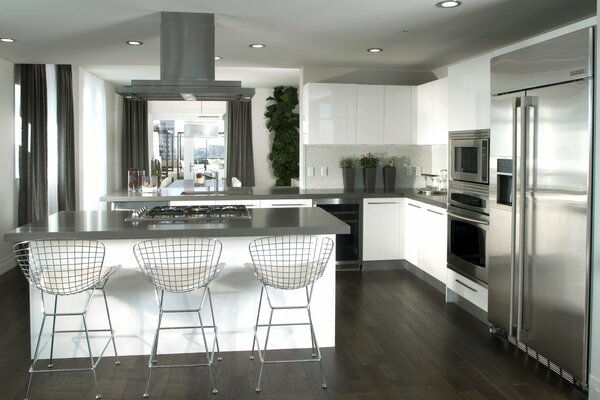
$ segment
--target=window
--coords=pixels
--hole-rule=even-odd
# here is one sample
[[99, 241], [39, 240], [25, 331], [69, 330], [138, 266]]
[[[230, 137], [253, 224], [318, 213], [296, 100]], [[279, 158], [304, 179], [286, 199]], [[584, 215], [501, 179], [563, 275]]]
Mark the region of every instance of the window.
[[226, 106], [226, 102], [149, 102], [149, 115], [151, 119], [152, 133], [151, 139], [152, 147], [152, 158], [160, 160], [161, 168], [161, 180], [170, 175], [176, 179], [194, 180], [197, 173], [208, 172], [217, 172], [220, 177], [225, 176], [224, 172], [226, 153], [226, 146], [224, 128], [224, 117]]

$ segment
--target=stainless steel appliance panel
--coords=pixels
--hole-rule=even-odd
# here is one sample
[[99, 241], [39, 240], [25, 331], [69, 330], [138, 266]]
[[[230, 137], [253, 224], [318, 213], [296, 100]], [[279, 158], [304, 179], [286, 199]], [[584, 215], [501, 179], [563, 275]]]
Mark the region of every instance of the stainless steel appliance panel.
[[591, 81], [581, 81], [529, 91], [527, 95], [532, 104], [526, 108], [528, 126], [523, 144], [524, 160], [522, 164], [524, 180], [515, 195], [525, 203], [521, 206], [524, 227], [521, 266], [523, 275], [521, 328], [517, 338], [565, 369], [575, 374], [579, 380], [584, 379], [586, 359], [585, 347], [587, 328], [587, 275], [589, 260], [588, 245], [588, 202], [590, 155], [590, 111], [587, 105], [591, 96]]
[[447, 261], [448, 268], [452, 269], [477, 281], [487, 287], [488, 279], [488, 270], [487, 266], [488, 260], [488, 241], [487, 237], [489, 222], [487, 215], [468, 211], [457, 207], [449, 206], [447, 213], [448, 217], [448, 238]]

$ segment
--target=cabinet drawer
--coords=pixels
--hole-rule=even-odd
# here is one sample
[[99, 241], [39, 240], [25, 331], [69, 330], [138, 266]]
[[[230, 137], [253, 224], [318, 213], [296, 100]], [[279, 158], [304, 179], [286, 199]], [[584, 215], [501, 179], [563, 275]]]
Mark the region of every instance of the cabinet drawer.
[[261, 200], [260, 205], [261, 203], [261, 208], [271, 208], [278, 207], [282, 208], [291, 207], [291, 208], [298, 207], [313, 207], [312, 199], [270, 199], [268, 200]]
[[446, 287], [483, 310], [487, 312], [488, 306], [488, 289], [469, 279], [457, 273], [450, 269], [447, 269], [447, 280]]
[[214, 205], [243, 205], [247, 207], [248, 208], [260, 208], [260, 200], [216, 200]]

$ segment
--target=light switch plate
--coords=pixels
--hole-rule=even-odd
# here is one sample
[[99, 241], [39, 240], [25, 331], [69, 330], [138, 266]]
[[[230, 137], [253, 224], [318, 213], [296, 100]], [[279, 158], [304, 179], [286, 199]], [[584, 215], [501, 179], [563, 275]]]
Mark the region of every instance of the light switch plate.
[[315, 175], [315, 167], [313, 166], [309, 166], [311, 167], [307, 167], [307, 176], [310, 177], [314, 177]]
[[328, 167], [326, 166], [322, 166], [321, 169], [321, 176], [324, 177], [328, 176]]

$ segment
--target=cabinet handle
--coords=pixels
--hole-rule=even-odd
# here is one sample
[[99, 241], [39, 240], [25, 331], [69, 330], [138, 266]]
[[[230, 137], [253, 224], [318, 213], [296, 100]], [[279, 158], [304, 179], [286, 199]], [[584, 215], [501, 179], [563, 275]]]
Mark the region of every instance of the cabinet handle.
[[464, 283], [458, 279], [455, 279], [455, 283], [456, 282], [461, 285], [474, 292], [477, 293], [478, 291], [474, 288]]
[[367, 202], [367, 204], [399, 204], [401, 203], [395, 202]]
[[271, 204], [272, 207], [281, 207], [298, 206], [305, 206], [305, 204], [303, 203], [289, 203], [284, 204]]
[[429, 209], [427, 209], [427, 211], [438, 215], [443, 216], [443, 213], [439, 212]]
[[423, 207], [410, 203], [408, 203], [408, 205], [413, 207], [421, 209]]

